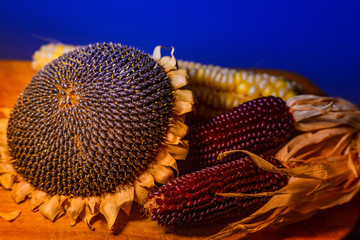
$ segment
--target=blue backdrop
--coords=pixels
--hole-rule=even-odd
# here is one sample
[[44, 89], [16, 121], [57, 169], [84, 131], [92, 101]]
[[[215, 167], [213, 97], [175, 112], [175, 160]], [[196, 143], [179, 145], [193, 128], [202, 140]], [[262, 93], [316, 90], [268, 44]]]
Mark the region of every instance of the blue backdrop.
[[32, 53], [49, 39], [54, 39], [65, 43], [80, 44], [109, 41], [132, 45], [149, 52], [157, 45], [174, 46], [176, 58], [231, 67], [253, 67], [285, 69], [297, 72], [309, 78], [330, 95], [342, 96], [360, 105], [359, 83], [360, 57], [360, 1], [226, 1], [74, 1], [65, 0], [54, 3], [50, 1], [16, 1], [2, 1], [0, 5], [0, 59], [31, 59]]

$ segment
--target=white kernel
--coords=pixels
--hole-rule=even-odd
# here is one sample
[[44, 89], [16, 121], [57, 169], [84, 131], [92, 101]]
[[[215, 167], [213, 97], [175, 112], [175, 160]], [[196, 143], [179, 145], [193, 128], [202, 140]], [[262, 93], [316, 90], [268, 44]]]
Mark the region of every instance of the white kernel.
[[267, 80], [262, 80], [262, 81], [258, 83], [258, 86], [260, 90], [262, 90], [269, 85], [269, 81]]
[[227, 90], [227, 86], [228, 76], [227, 74], [221, 73], [220, 86], [221, 89], [225, 91]]
[[252, 85], [255, 84], [255, 77], [253, 72], [249, 72], [248, 75], [248, 76], [246, 80], [247, 81]]
[[283, 89], [280, 89], [278, 93], [280, 95], [277, 95], [281, 98], [284, 98], [287, 93], [287, 89], [281, 88]]
[[213, 69], [209, 68], [206, 68], [205, 71], [204, 75], [205, 81], [208, 81], [210, 76], [211, 70]]
[[238, 106], [240, 104], [238, 98], [234, 98], [233, 106]]
[[246, 80], [248, 76], [248, 72], [244, 71], [241, 72], [242, 76], [242, 79], [245, 80]]
[[271, 83], [275, 83], [277, 79], [275, 76], [270, 76], [269, 80]]
[[252, 85], [249, 90], [248, 95], [250, 98], [255, 98], [259, 96], [259, 90], [256, 85]]
[[264, 79], [266, 79], [270, 77], [270, 75], [266, 73], [263, 73], [262, 75]]
[[258, 84], [263, 80], [263, 78], [262, 74], [257, 73], [256, 75], [255, 73], [255, 83]]
[[234, 79], [233, 74], [229, 74], [228, 76], [227, 83], [227, 89], [231, 91], [233, 91], [235, 86], [234, 85]]
[[215, 67], [213, 68], [212, 69], [210, 76], [211, 79], [214, 79], [218, 72], [218, 69]]
[[196, 68], [192, 68], [189, 73], [189, 77], [193, 80], [195, 77], [197, 68], [196, 70]]
[[288, 81], [286, 81], [286, 88], [291, 89], [293, 88], [292, 84]]

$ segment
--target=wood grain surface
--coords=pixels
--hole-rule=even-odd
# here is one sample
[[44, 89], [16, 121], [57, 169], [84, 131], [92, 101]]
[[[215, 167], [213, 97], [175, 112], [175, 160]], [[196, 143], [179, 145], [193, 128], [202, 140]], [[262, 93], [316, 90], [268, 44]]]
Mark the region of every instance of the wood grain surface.
[[[94, 231], [91, 231], [84, 222], [79, 222], [74, 227], [70, 227], [69, 220], [66, 215], [58, 219], [53, 223], [43, 217], [39, 212], [34, 212], [30, 210], [30, 205], [28, 200], [20, 204], [16, 204], [11, 197], [11, 192], [0, 187], [0, 212], [10, 212], [14, 210], [20, 209], [21, 213], [19, 217], [10, 223], [0, 218], [0, 240], [23, 239], [84, 239], [88, 240], [103, 239], [196, 239], [203, 239], [219, 230], [228, 223], [224, 222], [202, 226], [184, 228], [176, 228], [166, 229], [158, 226], [156, 222], [152, 222], [142, 214], [140, 209], [135, 203], [129, 218], [123, 215], [118, 218], [114, 232], [110, 232], [103, 217], [99, 216], [93, 220]], [[250, 240], [261, 239], [271, 240], [280, 239], [292, 239], [296, 240], [305, 239], [317, 240], [324, 239], [343, 239], [352, 230], [360, 216], [360, 195], [358, 195], [352, 201], [346, 204], [329, 209], [320, 211], [311, 218], [307, 220], [291, 225], [269, 227], [259, 232], [248, 235], [244, 238]], [[34, 73], [30, 66], [30, 62], [24, 61], [3, 61], [0, 61], [0, 107], [11, 107], [15, 102], [17, 97], [30, 80]], [[287, 72], [289, 79], [294, 79], [302, 83], [306, 83], [309, 92], [321, 94], [323, 92], [313, 84], [299, 75]], [[235, 235], [227, 239], [238, 239], [239, 235]]]

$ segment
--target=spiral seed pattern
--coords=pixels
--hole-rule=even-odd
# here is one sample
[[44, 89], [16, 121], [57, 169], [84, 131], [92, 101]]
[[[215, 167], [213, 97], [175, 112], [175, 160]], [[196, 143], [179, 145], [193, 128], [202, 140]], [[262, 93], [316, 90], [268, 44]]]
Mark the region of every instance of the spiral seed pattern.
[[140, 174], [153, 159], [160, 144], [163, 140], [167, 129], [174, 99], [170, 82], [163, 68], [148, 55], [134, 48], [112, 43], [98, 43], [65, 54], [44, 67], [35, 75], [18, 99], [11, 114], [8, 127], [8, 141], [15, 169], [36, 188], [53, 195], [58, 194], [76, 196], [92, 196], [115, 191], [124, 184], [131, 182]]

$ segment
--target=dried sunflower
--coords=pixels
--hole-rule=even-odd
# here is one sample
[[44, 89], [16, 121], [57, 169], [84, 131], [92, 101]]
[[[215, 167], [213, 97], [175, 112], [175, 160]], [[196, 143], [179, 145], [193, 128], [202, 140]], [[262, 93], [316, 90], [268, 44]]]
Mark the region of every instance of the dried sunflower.
[[28, 196], [33, 209], [38, 209], [44, 216], [53, 221], [64, 213], [70, 218], [70, 224], [74, 225], [79, 217], [90, 224], [91, 219], [99, 213], [105, 216], [110, 229], [113, 225], [121, 208], [129, 215], [133, 200], [142, 204], [157, 182], [162, 184], [173, 178], [177, 170], [176, 160], [184, 159], [188, 152], [188, 144], [183, 138], [187, 133], [188, 129], [184, 122], [186, 113], [192, 111], [193, 99], [192, 92], [181, 88], [187, 84], [186, 71], [176, 69], [176, 62], [172, 50], [171, 57], [161, 57], [161, 47], [156, 47], [152, 57], [137, 49], [119, 44], [107, 43], [97, 43], [66, 53], [45, 66], [35, 75], [19, 97], [11, 112], [5, 109], [0, 124], [0, 182], [7, 189], [11, 189], [16, 202], [23, 202]]

